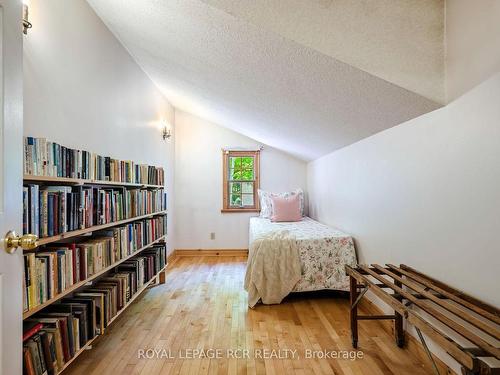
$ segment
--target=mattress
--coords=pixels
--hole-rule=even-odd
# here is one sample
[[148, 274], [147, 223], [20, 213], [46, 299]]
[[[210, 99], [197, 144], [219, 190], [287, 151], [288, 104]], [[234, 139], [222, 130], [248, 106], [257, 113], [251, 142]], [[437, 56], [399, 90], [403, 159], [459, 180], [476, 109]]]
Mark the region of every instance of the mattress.
[[253, 216], [250, 220], [249, 233], [249, 248], [251, 252], [253, 242], [259, 238], [273, 231], [287, 230], [296, 237], [301, 264], [301, 278], [294, 288], [294, 292], [321, 290], [334, 290], [349, 291], [349, 280], [345, 273], [345, 265], [356, 266], [357, 262], [353, 239], [347, 234], [318, 222], [308, 217], [298, 222], [284, 222], [274, 223], [267, 219]]

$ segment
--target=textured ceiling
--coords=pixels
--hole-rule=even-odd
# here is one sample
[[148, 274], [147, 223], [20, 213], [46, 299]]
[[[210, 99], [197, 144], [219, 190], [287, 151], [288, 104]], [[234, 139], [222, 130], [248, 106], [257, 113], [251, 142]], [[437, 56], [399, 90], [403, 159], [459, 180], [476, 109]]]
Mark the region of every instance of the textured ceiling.
[[356, 0], [258, 0], [246, 1], [224, 0], [202, 0], [202, 1], [258, 26], [275, 32], [280, 35], [323, 53], [437, 102], [444, 103], [444, 0]]
[[[174, 106], [239, 132], [271, 146], [281, 149], [305, 160], [311, 160], [380, 131], [437, 108], [439, 104], [415, 93], [338, 60], [324, 52], [296, 41], [262, 25], [258, 25], [222, 6], [228, 7], [229, 1], [220, 1], [217, 7], [200, 0], [87, 0], [90, 4]], [[312, 1], [327, 4], [328, 0]]]

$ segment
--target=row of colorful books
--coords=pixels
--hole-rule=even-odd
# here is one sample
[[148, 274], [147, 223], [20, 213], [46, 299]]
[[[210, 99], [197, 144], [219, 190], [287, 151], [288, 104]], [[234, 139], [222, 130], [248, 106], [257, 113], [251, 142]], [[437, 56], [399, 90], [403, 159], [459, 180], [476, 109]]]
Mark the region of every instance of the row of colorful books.
[[57, 375], [82, 347], [98, 335], [102, 334], [113, 318], [124, 308], [134, 295], [166, 265], [166, 251], [164, 243], [154, 246], [137, 256], [119, 265], [114, 272], [100, 279], [93, 285], [75, 293], [70, 297], [48, 307], [38, 314], [24, 321], [23, 348], [23, 374], [30, 375]]
[[167, 206], [167, 196], [163, 189], [150, 190], [146, 189], [128, 189], [124, 187], [70, 186], [41, 186], [37, 184], [28, 184], [23, 187], [23, 232], [34, 234], [41, 238], [53, 236], [70, 231], [82, 229], [158, 212], [165, 210]]
[[75, 284], [103, 270], [167, 234], [167, 216], [159, 216], [152, 218], [140, 220], [104, 231], [96, 232], [95, 237], [79, 243], [53, 244], [47, 245], [34, 252], [24, 254], [24, 311], [29, 310], [53, 298]]
[[115, 159], [82, 150], [68, 148], [57, 143], [49, 141], [45, 138], [25, 137], [24, 142], [24, 174], [38, 176], [61, 177], [97, 180], [159, 185], [164, 185], [164, 168]]

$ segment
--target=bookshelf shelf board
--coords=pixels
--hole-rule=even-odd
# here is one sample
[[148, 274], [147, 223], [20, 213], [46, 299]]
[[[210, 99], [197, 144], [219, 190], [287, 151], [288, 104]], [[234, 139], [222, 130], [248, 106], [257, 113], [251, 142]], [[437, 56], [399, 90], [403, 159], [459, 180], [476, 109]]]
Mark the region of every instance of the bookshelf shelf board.
[[68, 368], [73, 361], [81, 354], [86, 350], [91, 348], [93, 343], [99, 336], [100, 335], [96, 335], [95, 337], [90, 340], [81, 348], [77, 352], [76, 351], [74, 355], [69, 361], [65, 363], [61, 370], [57, 373], [57, 375], [61, 374], [64, 370]]
[[148, 288], [153, 282], [157, 280], [161, 272], [164, 272], [168, 265], [164, 265], [166, 266], [162, 269], [147, 282], [144, 284], [124, 306], [123, 308], [119, 310], [115, 316], [109, 321], [107, 326], [103, 334], [97, 335], [92, 339], [87, 342], [84, 347], [83, 347], [77, 352], [75, 354], [63, 367], [56, 375], [60, 375], [76, 358], [86, 350], [91, 348], [93, 342], [104, 335], [107, 329], [127, 308]]
[[42, 304], [38, 305], [31, 309], [24, 312], [23, 315], [23, 320], [29, 317], [62, 298], [63, 298], [86, 284], [91, 281], [106, 273], [116, 267], [123, 262], [137, 255], [144, 250], [161, 241], [166, 239], [166, 235], [164, 235], [152, 242], [141, 248], [137, 250], [133, 253], [119, 260], [111, 265], [96, 273], [90, 276], [86, 279], [72, 285], [61, 293], [48, 300]]
[[53, 184], [56, 183], [61, 184], [84, 185], [104, 185], [126, 187], [132, 187], [155, 188], [164, 188], [164, 185], [158, 185], [135, 183], [124, 182], [114, 181], [108, 181], [96, 180], [73, 178], [46, 176], [24, 175], [23, 178], [25, 182], [40, 182]]
[[[38, 241], [38, 246], [39, 246], [59, 241], [65, 239], [83, 235], [88, 233], [105, 229], [117, 226], [139, 220], [155, 216], [166, 214], [168, 210], [163, 210], [165, 211], [161, 211], [149, 214], [138, 216], [131, 218], [122, 220], [100, 225], [90, 227], [78, 230], [73, 231], [69, 231], [55, 236], [40, 238]], [[30, 249], [26, 251], [31, 251]]]

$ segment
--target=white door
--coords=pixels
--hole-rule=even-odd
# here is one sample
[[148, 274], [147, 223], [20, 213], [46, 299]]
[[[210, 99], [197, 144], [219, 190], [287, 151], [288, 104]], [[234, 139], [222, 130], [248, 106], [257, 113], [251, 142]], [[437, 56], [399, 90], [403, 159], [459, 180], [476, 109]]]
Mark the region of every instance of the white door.
[[[18, 233], [22, 230], [22, 164], [23, 160], [22, 121], [23, 110], [22, 101], [22, 29], [21, 25], [22, 9], [22, 0], [0, 0], [0, 238], [3, 243], [4, 234], [13, 229]], [[22, 375], [22, 271], [23, 265], [22, 250], [18, 249], [14, 254], [8, 254], [0, 244], [0, 375]]]

